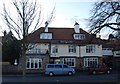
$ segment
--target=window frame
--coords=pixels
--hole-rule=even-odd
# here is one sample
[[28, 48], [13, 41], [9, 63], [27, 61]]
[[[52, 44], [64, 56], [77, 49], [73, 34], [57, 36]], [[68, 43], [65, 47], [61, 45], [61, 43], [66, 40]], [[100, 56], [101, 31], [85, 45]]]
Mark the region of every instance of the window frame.
[[41, 69], [42, 67], [42, 59], [38, 58], [28, 58], [26, 62], [26, 69]]
[[76, 46], [74, 45], [68, 45], [68, 52], [71, 53], [76, 53]]
[[62, 63], [72, 67], [75, 67], [76, 65], [76, 59], [74, 58], [62, 58]]
[[85, 38], [85, 34], [74, 34], [73, 36], [75, 40], [84, 40]]
[[52, 53], [58, 53], [58, 45], [55, 45], [52, 49]]
[[97, 50], [96, 49], [95, 45], [87, 45], [86, 48], [86, 53], [93, 53]]
[[83, 59], [84, 61], [84, 67], [90, 67], [91, 65], [92, 62], [92, 65], [97, 65], [98, 63], [98, 58], [85, 58]]

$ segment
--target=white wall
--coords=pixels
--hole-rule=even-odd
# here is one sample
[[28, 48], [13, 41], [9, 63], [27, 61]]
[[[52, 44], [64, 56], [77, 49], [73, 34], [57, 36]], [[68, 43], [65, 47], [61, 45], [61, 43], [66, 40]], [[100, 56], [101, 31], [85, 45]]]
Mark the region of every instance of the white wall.
[[[93, 53], [86, 53], [86, 46], [79, 46], [81, 47], [77, 46], [76, 47], [76, 53], [70, 53], [68, 52], [68, 48], [69, 44], [55, 44], [51, 44], [51, 57], [59, 57], [66, 56], [67, 58], [67, 56], [71, 57], [69, 56], [73, 57], [73, 56], [77, 57], [81, 56], [79, 57], [88, 56], [102, 56], [102, 45], [95, 45], [95, 52]], [[49, 44], [42, 43], [44, 44], [37, 44], [36, 48], [41, 49], [49, 49]], [[57, 45], [58, 47], [58, 53], [52, 53], [53, 46], [54, 47]]]
[[86, 46], [81, 46], [80, 49], [80, 53], [81, 57], [86, 56], [102, 56], [102, 45], [95, 45], [95, 52], [93, 53], [86, 53]]
[[[67, 56], [65, 57], [70, 56], [68, 57], [73, 56], [74, 56], [78, 57], [79, 55], [79, 48], [80, 47], [76, 46], [76, 53], [69, 53], [68, 50], [68, 44], [56, 44], [54, 45], [53, 43], [51, 46], [51, 57], [58, 57]], [[52, 53], [52, 48], [56, 45], [58, 46], [58, 53]]]
[[41, 51], [41, 52], [45, 50], [45, 51], [49, 49], [48, 46], [50, 44], [40, 43], [42, 44], [38, 43], [36, 44], [32, 44], [34, 45], [30, 44], [30, 49], [26, 51], [26, 55], [27, 53], [31, 53], [31, 55], [34, 51], [35, 50], [37, 49]]

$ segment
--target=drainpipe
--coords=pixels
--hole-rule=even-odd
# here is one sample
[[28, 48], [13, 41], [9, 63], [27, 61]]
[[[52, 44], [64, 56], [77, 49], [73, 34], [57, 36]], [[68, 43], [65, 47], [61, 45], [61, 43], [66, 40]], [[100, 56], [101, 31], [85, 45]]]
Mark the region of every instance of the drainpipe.
[[80, 49], [80, 44], [79, 47], [79, 58], [81, 54]]
[[[80, 44], [79, 47], [79, 59], [81, 54]], [[82, 66], [81, 61], [79, 67], [82, 68]], [[81, 59], [80, 58], [80, 60], [81, 60]]]
[[49, 53], [49, 63], [50, 63], [51, 51], [51, 40], [48, 47]]

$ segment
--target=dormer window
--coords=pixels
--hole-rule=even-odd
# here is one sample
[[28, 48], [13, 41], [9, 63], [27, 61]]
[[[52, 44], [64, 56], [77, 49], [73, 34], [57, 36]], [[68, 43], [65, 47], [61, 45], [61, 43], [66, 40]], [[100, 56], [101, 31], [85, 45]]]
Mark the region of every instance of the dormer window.
[[52, 39], [52, 33], [41, 33], [40, 35], [40, 39]]
[[83, 34], [74, 34], [74, 39], [77, 40], [84, 40], [85, 39], [85, 35]]

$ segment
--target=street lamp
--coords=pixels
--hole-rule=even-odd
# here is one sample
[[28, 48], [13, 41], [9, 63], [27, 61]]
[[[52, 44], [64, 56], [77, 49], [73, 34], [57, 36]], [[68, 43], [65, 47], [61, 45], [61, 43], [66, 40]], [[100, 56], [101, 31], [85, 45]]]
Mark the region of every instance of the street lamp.
[[15, 65], [19, 64], [17, 63], [17, 59], [15, 59], [14, 65]]

